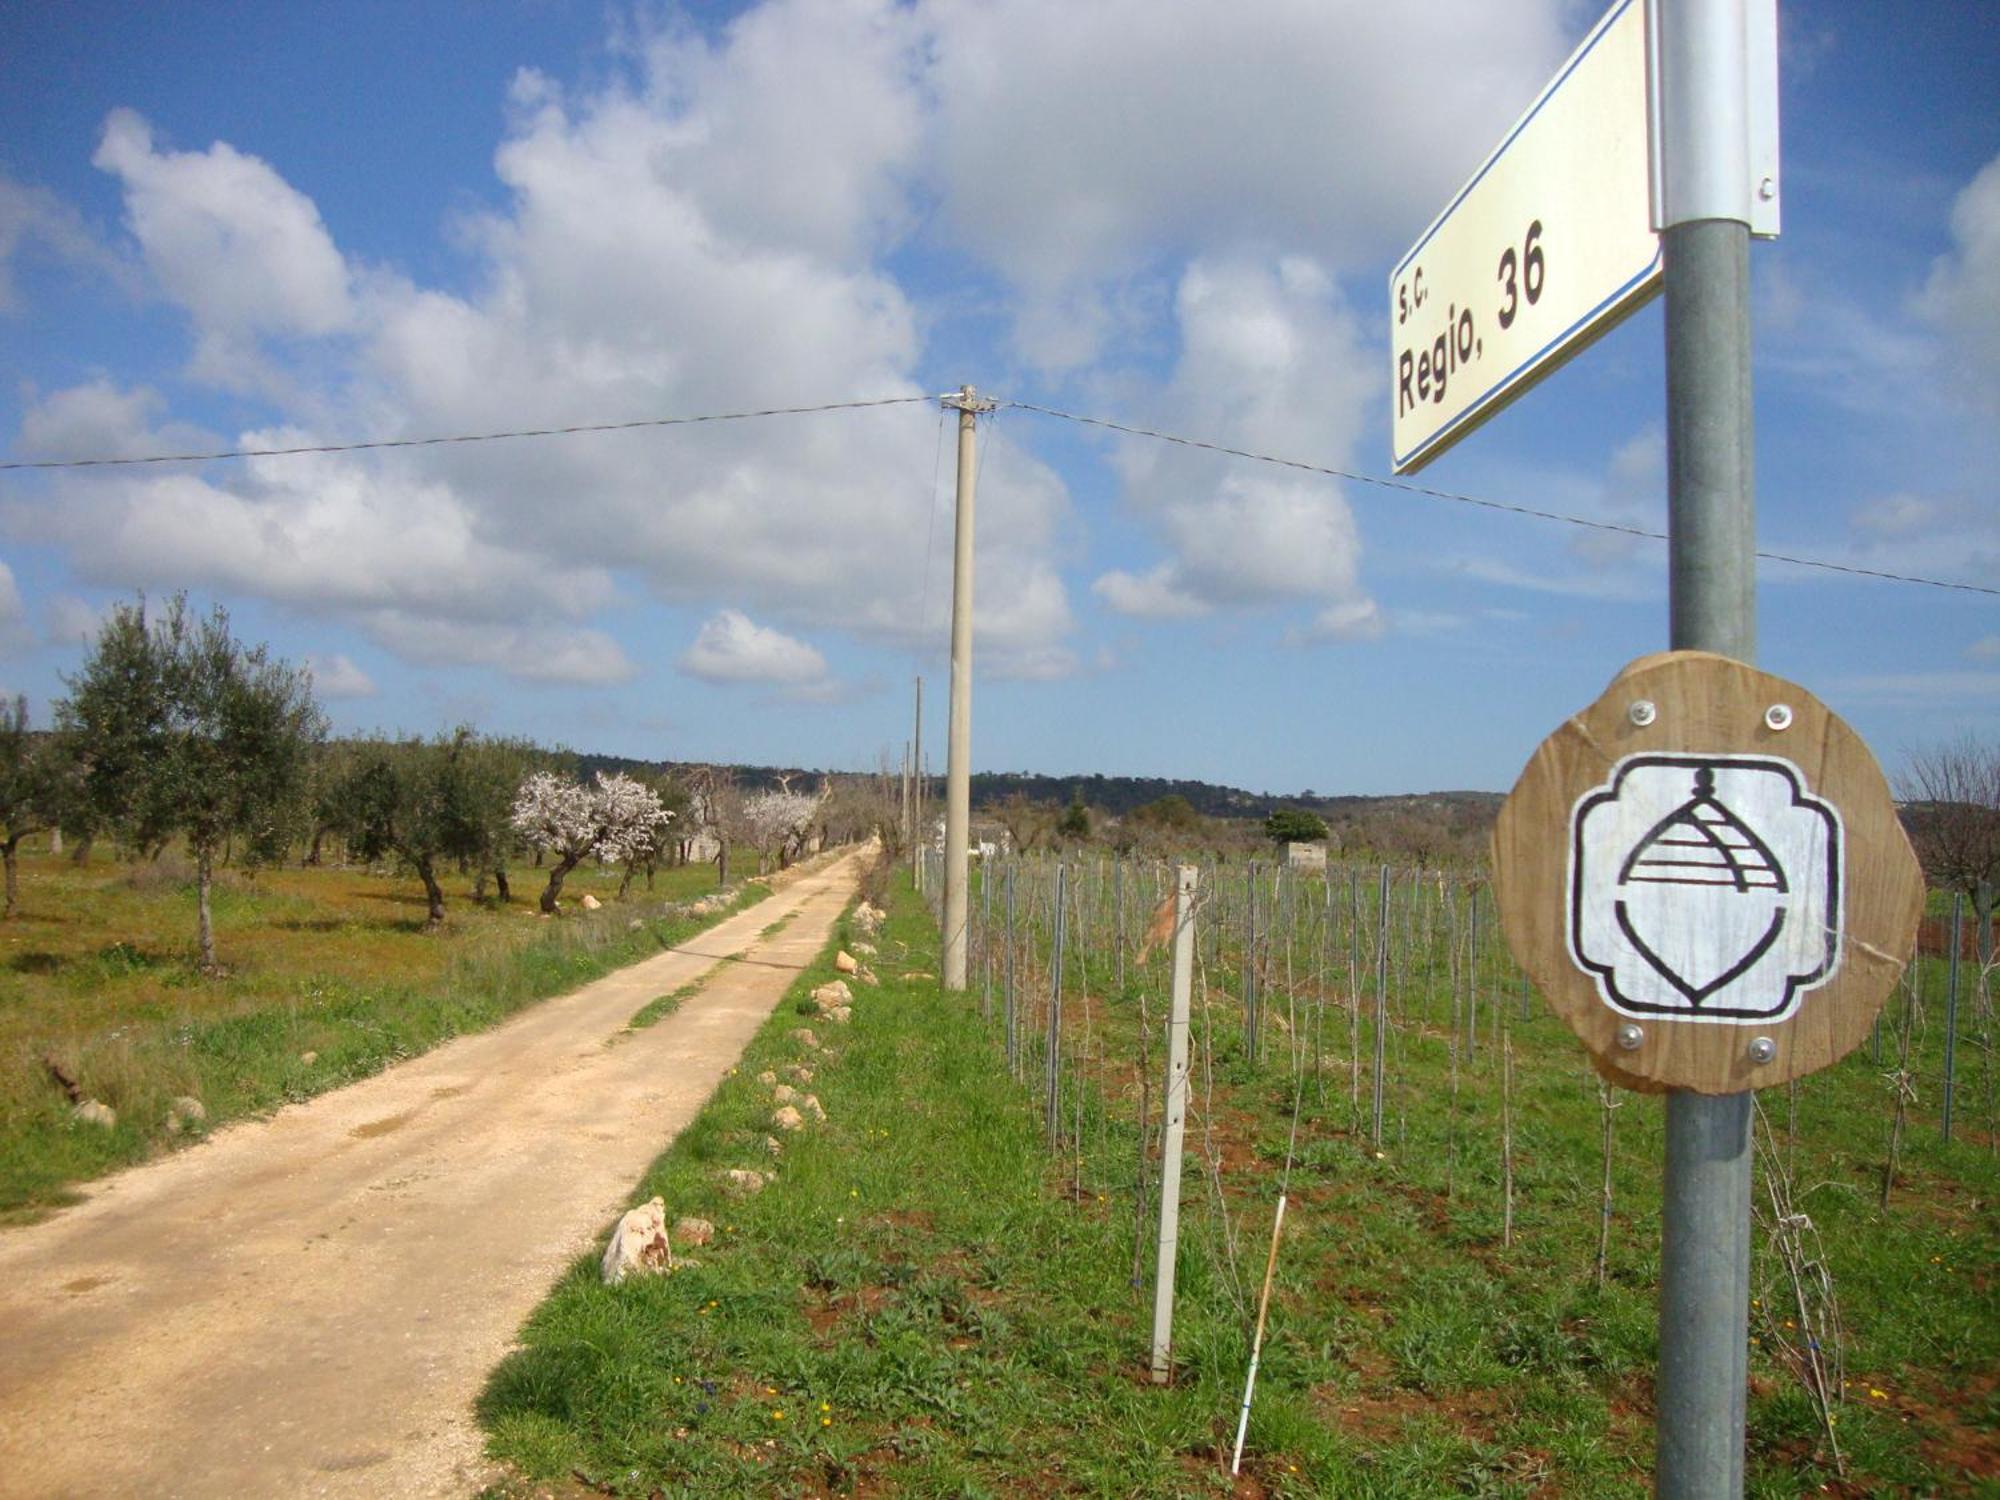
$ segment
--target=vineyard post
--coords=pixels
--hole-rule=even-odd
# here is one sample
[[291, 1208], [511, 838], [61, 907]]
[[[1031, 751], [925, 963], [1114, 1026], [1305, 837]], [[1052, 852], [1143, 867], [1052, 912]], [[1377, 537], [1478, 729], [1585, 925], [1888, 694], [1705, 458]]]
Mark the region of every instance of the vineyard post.
[[1198, 873], [1195, 866], [1181, 865], [1177, 871], [1166, 1076], [1159, 1197], [1159, 1221], [1154, 1299], [1151, 1375], [1156, 1384], [1169, 1380], [1177, 1248], [1181, 1173], [1188, 1085], [1188, 1035], [1192, 982], [1195, 906]]
[[1953, 899], [1949, 954], [1943, 1065], [1941, 1139], [1948, 1144], [1952, 1136], [1954, 1090], [1955, 1047], [1962, 933], [1963, 893], [1955, 893]]
[[922, 758], [923, 680], [920, 674], [914, 680], [914, 730], [911, 760], [911, 846], [916, 891], [925, 894], [925, 855], [928, 845], [923, 829], [923, 771]]
[[1248, 866], [1246, 873], [1245, 937], [1242, 965], [1242, 996], [1244, 1009], [1245, 1051], [1247, 1059], [1254, 1065], [1258, 1059], [1259, 1031], [1258, 1019], [1257, 928], [1259, 910], [1256, 888], [1258, 865], [1253, 861]]
[[981, 888], [982, 910], [980, 925], [980, 949], [983, 974], [981, 1020], [990, 1024], [992, 1013], [992, 990], [993, 970], [991, 949], [992, 923], [992, 871], [990, 862], [981, 858]]
[[1010, 859], [1007, 866], [1005, 885], [1005, 905], [1006, 939], [1004, 954], [1003, 981], [1004, 1041], [1006, 1060], [1010, 1075], [1019, 1079], [1015, 972], [1016, 938], [1016, 904], [1015, 877], [1018, 861]]
[[1045, 1060], [1046, 1099], [1045, 1104], [1045, 1129], [1051, 1149], [1058, 1148], [1061, 1140], [1060, 1091], [1060, 1053], [1067, 866], [1059, 859], [1055, 868], [1052, 955]]
[[1387, 991], [1390, 927], [1389, 901], [1391, 881], [1391, 870], [1385, 864], [1380, 871], [1380, 894], [1378, 920], [1376, 1004], [1373, 1046], [1373, 1085], [1371, 1141], [1373, 1149], [1379, 1154], [1383, 1147], [1384, 1074], [1387, 1014]]

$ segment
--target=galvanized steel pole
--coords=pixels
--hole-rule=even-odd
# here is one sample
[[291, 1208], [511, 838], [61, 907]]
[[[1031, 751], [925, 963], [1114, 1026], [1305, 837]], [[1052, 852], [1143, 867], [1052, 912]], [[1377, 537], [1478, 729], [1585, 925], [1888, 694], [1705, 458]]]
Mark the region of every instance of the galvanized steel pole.
[[[1755, 660], [1754, 460], [1749, 323], [1746, 0], [1655, 0], [1659, 179], [1665, 301], [1671, 646]], [[1656, 1492], [1664, 1500], [1727, 1500], [1743, 1495], [1752, 1190], [1751, 1093], [1710, 1096], [1675, 1090], [1667, 1096], [1656, 1420]]]

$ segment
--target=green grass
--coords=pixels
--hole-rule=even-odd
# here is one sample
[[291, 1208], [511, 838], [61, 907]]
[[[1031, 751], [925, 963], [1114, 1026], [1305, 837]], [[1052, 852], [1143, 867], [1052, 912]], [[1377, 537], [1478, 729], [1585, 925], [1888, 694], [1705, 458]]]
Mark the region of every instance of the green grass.
[[703, 983], [698, 980], [683, 985], [671, 993], [658, 997], [636, 1012], [628, 1023], [627, 1030], [633, 1031], [642, 1030], [674, 1014], [687, 999], [698, 993]]
[[[221, 872], [213, 899], [223, 976], [203, 975], [194, 954], [195, 898], [189, 872], [174, 854], [135, 868], [100, 855], [88, 868], [32, 851], [23, 857], [21, 914], [0, 926], [0, 1220], [28, 1216], [74, 1197], [72, 1186], [226, 1122], [339, 1086], [684, 939], [726, 914], [690, 915], [681, 904], [713, 891], [713, 871], [705, 866], [661, 872], [654, 892], [616, 901], [617, 870], [579, 869], [570, 878], [561, 919], [536, 919], [537, 871], [519, 870], [512, 904], [472, 901], [468, 881], [449, 881], [447, 927], [426, 934], [422, 893], [413, 881], [339, 867]], [[91, 1095], [117, 1110], [115, 1129], [79, 1124], [43, 1063], [51, 1055]], [[170, 1100], [182, 1094], [204, 1102], [208, 1124], [175, 1139], [165, 1131]], [[605, 903], [595, 914], [580, 907], [586, 891]]]
[[[1400, 965], [1391, 1006], [1385, 1149], [1377, 1156], [1350, 1100], [1345, 1011], [1302, 1000], [1295, 1015], [1274, 983], [1263, 1059], [1245, 1056], [1231, 953], [1204, 971], [1210, 1009], [1197, 1015], [1172, 1385], [1148, 1383], [1151, 1211], [1135, 1220], [1138, 996], [1160, 1017], [1158, 965], [1116, 990], [1101, 941], [1066, 976], [1064, 1143], [1052, 1154], [1041, 1131], [1040, 1013], [1023, 1009], [1023, 1081], [1008, 1076], [975, 948], [971, 997], [939, 996], [935, 928], [905, 887], [894, 891], [878, 990], [858, 991], [852, 1027], [822, 1027], [839, 1059], [810, 1061], [830, 1121], [786, 1143], [776, 1183], [748, 1202], [722, 1196], [723, 1168], [767, 1165], [762, 1070], [802, 1060], [795, 1005], [781, 1005], [740, 1068], [635, 1191], [723, 1226], [699, 1268], [610, 1290], [584, 1256], [536, 1315], [480, 1405], [495, 1453], [511, 1462], [522, 1489], [576, 1483], [612, 1494], [1204, 1495], [1233, 1493], [1225, 1471], [1294, 1100], [1304, 1083], [1288, 1213], [1245, 1463], [1257, 1494], [1336, 1496], [1640, 1496], [1650, 1492], [1662, 1116], [1658, 1100], [1624, 1095], [1615, 1117], [1613, 1230], [1606, 1285], [1595, 1284], [1599, 1112], [1595, 1085], [1569, 1032], [1537, 1006], [1524, 1019], [1495, 954], [1487, 957], [1478, 1053], [1461, 1056], [1458, 1105], [1450, 1106], [1447, 972], [1416, 958]], [[1849, 1390], [1838, 1421], [1849, 1473], [1839, 1480], [1812, 1410], [1779, 1357], [1789, 1298], [1758, 1232], [1749, 1432], [1751, 1494], [2000, 1494], [2000, 1177], [1972, 1102], [1977, 1050], [1963, 1045], [1960, 1139], [1936, 1140], [1934, 976], [1927, 965], [1912, 1058], [1921, 1098], [1889, 1209], [1878, 1206], [1889, 1096], [1870, 1049], [1799, 1086], [1795, 1127], [1784, 1089], [1763, 1100], [1825, 1249], [1845, 1322]], [[1513, 1239], [1502, 1243], [1496, 995], [1517, 1059]], [[1022, 995], [1045, 994], [1046, 976], [1022, 960]], [[791, 997], [830, 977], [831, 948]]]

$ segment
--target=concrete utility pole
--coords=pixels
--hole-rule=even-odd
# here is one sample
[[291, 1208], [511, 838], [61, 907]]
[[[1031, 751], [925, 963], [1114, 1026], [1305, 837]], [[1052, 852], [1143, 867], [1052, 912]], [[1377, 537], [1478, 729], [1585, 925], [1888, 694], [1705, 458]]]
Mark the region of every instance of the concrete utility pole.
[[968, 908], [969, 804], [974, 537], [974, 496], [976, 480], [976, 422], [978, 414], [993, 410], [993, 402], [979, 399], [969, 384], [954, 395], [942, 397], [942, 406], [959, 412], [958, 460], [956, 496], [944, 868], [942, 987], [949, 992], [966, 989]]
[[[1754, 483], [1748, 261], [1753, 192], [1772, 197], [1775, 181], [1750, 181], [1755, 79], [1748, 37], [1762, 0], [1657, 0], [1653, 15], [1657, 92], [1655, 217], [1662, 234], [1667, 389], [1671, 647], [1715, 652], [1751, 663], [1755, 657]], [[1752, 1198], [1751, 1093], [1710, 1096], [1677, 1089], [1667, 1097], [1657, 1398], [1657, 1493], [1664, 1500], [1741, 1496], [1743, 1492]]]

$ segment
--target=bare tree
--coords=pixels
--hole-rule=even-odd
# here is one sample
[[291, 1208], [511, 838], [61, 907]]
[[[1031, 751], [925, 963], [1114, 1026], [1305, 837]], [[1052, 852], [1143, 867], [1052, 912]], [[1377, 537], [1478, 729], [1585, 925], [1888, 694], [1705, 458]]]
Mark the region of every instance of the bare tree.
[[2000, 896], [2000, 743], [1979, 740], [1970, 733], [1920, 750], [1910, 756], [1898, 789], [1904, 802], [1903, 817], [1926, 874], [1932, 883], [1965, 894], [1973, 909], [1979, 963], [1984, 970], [1993, 965], [1993, 929], [1996, 901]]

